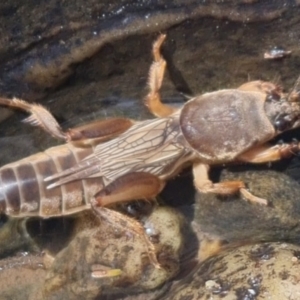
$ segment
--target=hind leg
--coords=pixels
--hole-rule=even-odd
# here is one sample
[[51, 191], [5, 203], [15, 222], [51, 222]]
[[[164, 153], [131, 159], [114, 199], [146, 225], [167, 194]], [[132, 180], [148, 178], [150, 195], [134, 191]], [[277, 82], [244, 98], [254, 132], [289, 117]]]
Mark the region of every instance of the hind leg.
[[28, 118], [27, 118], [22, 122], [28, 123], [34, 126], [38, 126], [51, 135], [56, 138], [65, 140], [67, 142], [75, 142], [80, 145], [94, 145], [113, 138], [124, 132], [134, 124], [132, 120], [125, 118], [112, 118], [104, 120], [95, 121], [79, 127], [69, 129], [66, 131], [63, 130], [49, 110], [48, 110], [40, 104], [30, 103], [20, 99], [14, 98], [12, 99], [0, 98], [0, 105], [2, 105], [23, 110], [31, 114]]
[[159, 91], [161, 87], [163, 79], [166, 66], [166, 62], [160, 53], [160, 49], [162, 44], [166, 37], [167, 36], [162, 33], [154, 43], [152, 51], [154, 60], [150, 68], [149, 75], [148, 85], [150, 89], [148, 94], [145, 99], [145, 105], [147, 106], [151, 113], [158, 117], [166, 117], [174, 113], [177, 109], [170, 106], [162, 103]]

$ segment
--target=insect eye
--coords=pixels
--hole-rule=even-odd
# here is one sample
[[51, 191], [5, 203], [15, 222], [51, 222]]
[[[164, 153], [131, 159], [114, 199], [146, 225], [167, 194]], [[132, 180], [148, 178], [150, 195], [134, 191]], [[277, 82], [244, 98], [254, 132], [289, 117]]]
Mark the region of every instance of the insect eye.
[[274, 126], [277, 131], [281, 132], [286, 130], [292, 127], [292, 120], [290, 116], [285, 114], [283, 115], [279, 115], [276, 119], [274, 123]]

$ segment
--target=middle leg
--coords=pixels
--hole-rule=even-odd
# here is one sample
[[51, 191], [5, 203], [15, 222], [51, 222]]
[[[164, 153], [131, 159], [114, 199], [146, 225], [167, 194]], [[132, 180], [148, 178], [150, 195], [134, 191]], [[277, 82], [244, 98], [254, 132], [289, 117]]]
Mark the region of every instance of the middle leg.
[[201, 163], [195, 163], [193, 166], [194, 183], [198, 191], [202, 193], [212, 193], [222, 195], [231, 195], [236, 193], [240, 193], [245, 199], [251, 202], [266, 205], [268, 204], [267, 200], [262, 198], [257, 197], [252, 194], [247, 190], [244, 181], [227, 181], [218, 183], [214, 183], [210, 180], [208, 175], [209, 171], [209, 166], [205, 164]]

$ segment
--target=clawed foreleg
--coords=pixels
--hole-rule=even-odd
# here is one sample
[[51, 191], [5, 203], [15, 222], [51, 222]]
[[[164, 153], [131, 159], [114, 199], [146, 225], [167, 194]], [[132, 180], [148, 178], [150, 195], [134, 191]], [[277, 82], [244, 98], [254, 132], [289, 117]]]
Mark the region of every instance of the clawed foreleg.
[[254, 163], [264, 163], [276, 161], [286, 158], [288, 158], [300, 152], [299, 142], [297, 141], [293, 141], [292, 143], [288, 144], [289, 143], [284, 143], [273, 146], [271, 146], [267, 144], [259, 146], [256, 147], [244, 153], [237, 157], [238, 161]]

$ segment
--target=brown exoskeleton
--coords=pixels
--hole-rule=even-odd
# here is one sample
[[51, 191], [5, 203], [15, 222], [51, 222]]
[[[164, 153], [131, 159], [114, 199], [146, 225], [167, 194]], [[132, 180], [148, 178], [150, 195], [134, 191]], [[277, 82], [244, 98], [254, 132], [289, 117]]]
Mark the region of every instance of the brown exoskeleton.
[[23, 109], [31, 113], [27, 121], [34, 125], [38, 125], [54, 136], [66, 140], [66, 144], [51, 148], [46, 151], [5, 166], [0, 169], [0, 210], [11, 215], [48, 217], [67, 214], [89, 208], [91, 202], [96, 206], [104, 206], [135, 199], [152, 199], [163, 189], [165, 182], [176, 174], [186, 165], [193, 165], [194, 182], [198, 191], [204, 193], [231, 194], [239, 192], [248, 200], [265, 204], [266, 200], [253, 195], [246, 188], [243, 181], [212, 183], [209, 179], [208, 173], [211, 166], [237, 162], [261, 163], [279, 160], [298, 150], [298, 143], [269, 146], [267, 142], [284, 131], [300, 126], [300, 103], [298, 97], [286, 95], [273, 83], [258, 81], [249, 82], [236, 89], [227, 89], [195, 96], [180, 108], [176, 109], [161, 102], [159, 92], [167, 64], [159, 52], [166, 35], [161, 35], [154, 44], [153, 49], [154, 61], [150, 68], [149, 83], [150, 91], [146, 98], [146, 105], [157, 118], [144, 121], [134, 121], [127, 119], [112, 119], [96, 122], [64, 132], [45, 108], [16, 99], [10, 100], [0, 98], [0, 104]]

